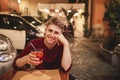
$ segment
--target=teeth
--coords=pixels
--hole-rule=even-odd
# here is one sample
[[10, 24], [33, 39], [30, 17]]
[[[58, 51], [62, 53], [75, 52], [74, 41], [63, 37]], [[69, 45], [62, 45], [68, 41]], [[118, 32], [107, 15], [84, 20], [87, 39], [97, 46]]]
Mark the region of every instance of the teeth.
[[50, 40], [53, 40], [51, 37]]

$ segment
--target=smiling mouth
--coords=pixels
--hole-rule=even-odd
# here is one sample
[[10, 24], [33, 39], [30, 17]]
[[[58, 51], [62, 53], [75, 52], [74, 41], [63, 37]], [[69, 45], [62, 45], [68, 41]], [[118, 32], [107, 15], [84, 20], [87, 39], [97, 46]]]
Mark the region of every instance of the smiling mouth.
[[48, 37], [49, 41], [53, 41], [54, 39], [52, 37]]

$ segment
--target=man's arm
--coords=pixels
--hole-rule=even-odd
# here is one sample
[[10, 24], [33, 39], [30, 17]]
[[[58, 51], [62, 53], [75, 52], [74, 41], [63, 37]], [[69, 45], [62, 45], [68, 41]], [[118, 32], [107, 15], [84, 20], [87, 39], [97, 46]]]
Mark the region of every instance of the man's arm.
[[19, 67], [23, 67], [27, 62], [27, 55], [21, 58], [18, 58], [16, 61], [16, 66]]
[[34, 55], [31, 53], [29, 53], [29, 54], [17, 59], [16, 62], [17, 67], [22, 67], [26, 64], [37, 65], [41, 64], [43, 62], [40, 62], [39, 58], [38, 58]]
[[66, 71], [70, 68], [72, 60], [71, 59], [71, 55], [69, 47], [69, 44], [66, 38], [62, 35], [61, 36], [60, 34], [59, 39], [62, 43], [63, 45], [63, 54], [61, 64], [65, 71]]

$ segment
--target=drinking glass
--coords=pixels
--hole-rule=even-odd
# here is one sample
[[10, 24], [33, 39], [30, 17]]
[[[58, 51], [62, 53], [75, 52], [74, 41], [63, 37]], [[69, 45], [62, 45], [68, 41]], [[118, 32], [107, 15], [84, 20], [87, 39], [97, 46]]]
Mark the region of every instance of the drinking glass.
[[41, 62], [43, 62], [43, 49], [40, 50], [31, 52], [33, 53], [32, 54], [36, 56], [36, 57], [40, 59]]
[[[39, 57], [39, 59], [42, 64], [43, 60], [43, 49], [39, 50], [30, 52], [37, 57], [38, 59]], [[30, 65], [30, 69], [34, 69], [36, 67], [34, 65]]]

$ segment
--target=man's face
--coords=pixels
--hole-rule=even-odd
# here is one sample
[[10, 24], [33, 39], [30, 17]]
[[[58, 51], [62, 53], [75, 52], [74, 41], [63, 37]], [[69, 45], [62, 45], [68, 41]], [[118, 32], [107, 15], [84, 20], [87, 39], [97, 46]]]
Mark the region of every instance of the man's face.
[[57, 26], [53, 24], [51, 24], [47, 26], [45, 30], [45, 38], [47, 42], [47, 43], [52, 44], [56, 43], [58, 41], [58, 37], [61, 33], [62, 35], [62, 30]]

